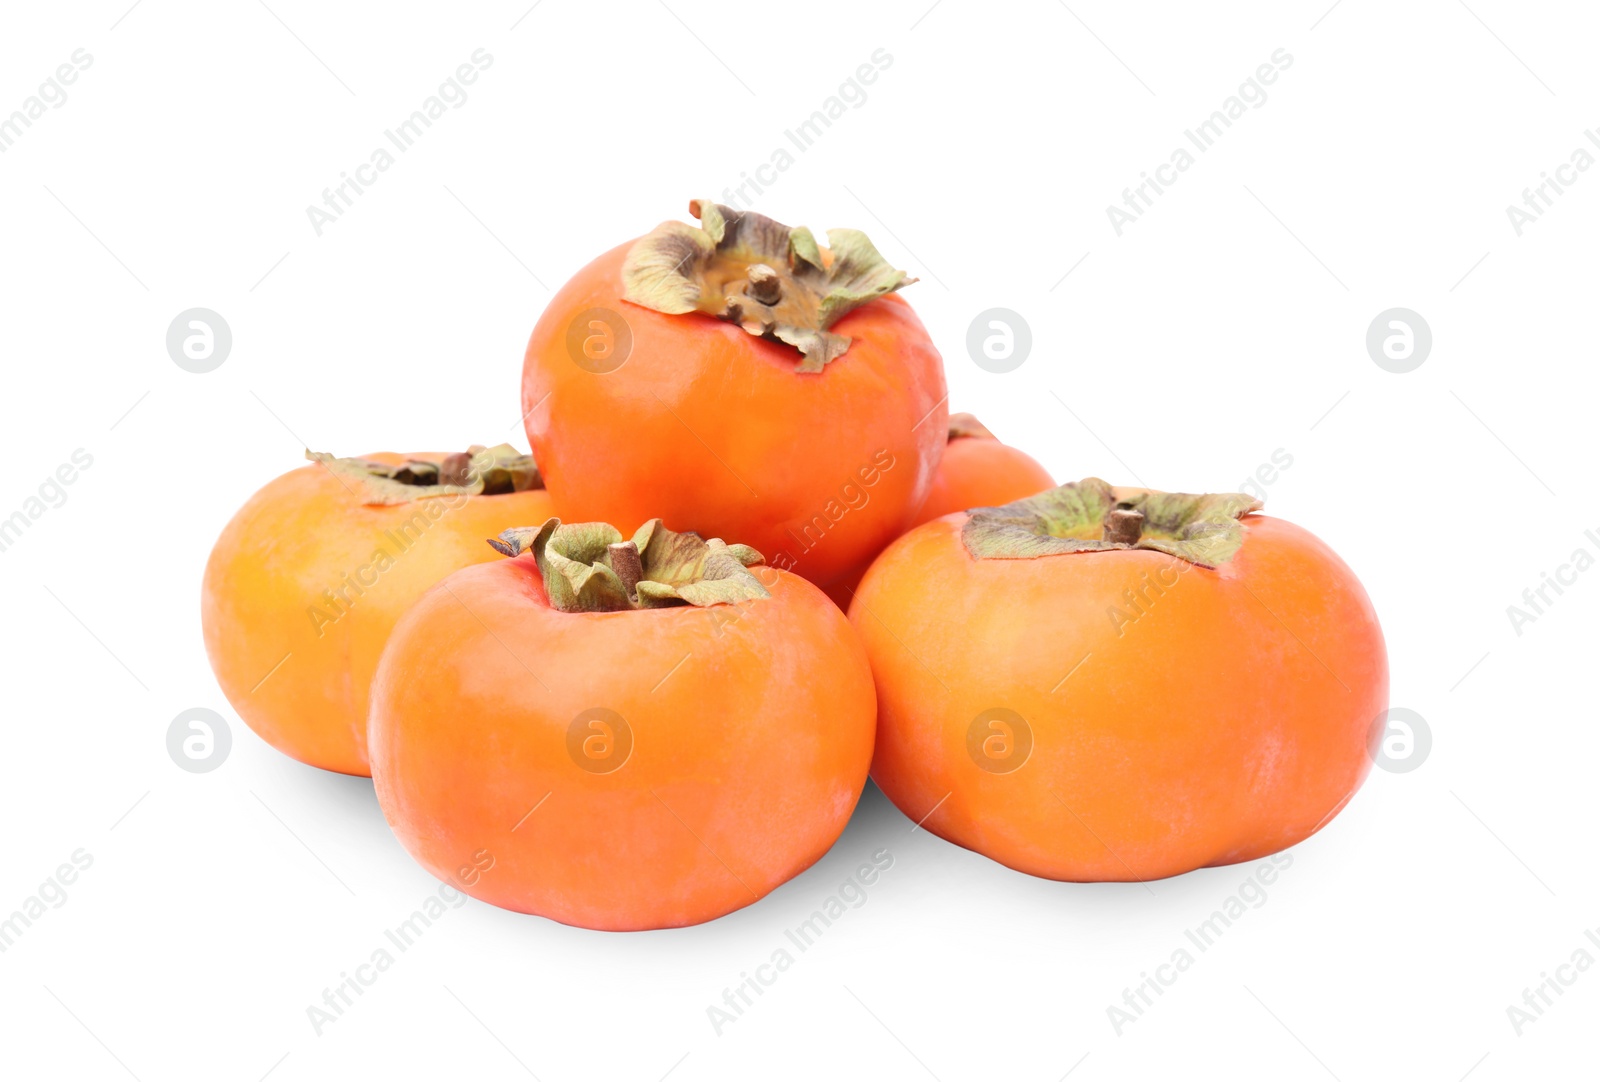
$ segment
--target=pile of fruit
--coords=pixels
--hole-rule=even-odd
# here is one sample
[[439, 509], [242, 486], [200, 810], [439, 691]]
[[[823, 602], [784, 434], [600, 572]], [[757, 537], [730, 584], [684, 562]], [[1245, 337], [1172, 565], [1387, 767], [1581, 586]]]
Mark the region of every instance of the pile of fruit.
[[752, 903], [817, 861], [839, 837], [870, 775], [898, 808], [928, 831], [1029, 874], [1069, 881], [1146, 880], [1272, 854], [1320, 830], [1359, 788], [1388, 692], [1387, 658], [1375, 613], [1355, 574], [1318, 539], [1241, 494], [1187, 495], [1118, 487], [1093, 478], [1062, 485], [967, 414], [948, 415], [942, 359], [900, 289], [911, 283], [857, 230], [830, 230], [825, 248], [809, 230], [695, 200], [696, 225], [673, 220], [589, 263], [554, 298], [533, 330], [523, 367], [522, 404], [532, 455], [508, 447], [343, 458], [322, 453], [258, 491], [223, 531], [204, 574], [205, 643], [221, 687], [240, 716], [273, 747], [318, 768], [373, 777], [382, 810], [404, 846], [434, 876], [494, 905], [595, 929], [645, 929], [701, 923]]

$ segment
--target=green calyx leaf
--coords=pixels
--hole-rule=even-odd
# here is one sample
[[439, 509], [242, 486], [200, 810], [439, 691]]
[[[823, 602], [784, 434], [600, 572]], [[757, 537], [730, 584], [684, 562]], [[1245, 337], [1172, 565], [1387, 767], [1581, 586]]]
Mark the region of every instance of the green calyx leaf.
[[542, 477], [532, 457], [505, 443], [492, 448], [475, 445], [466, 452], [450, 454], [438, 462], [413, 458], [398, 466], [357, 458], [337, 458], [330, 454], [305, 450], [307, 460], [321, 465], [359, 496], [364, 504], [376, 506], [399, 504], [419, 499], [466, 495], [495, 495], [543, 488]]
[[727, 545], [719, 539], [706, 540], [691, 532], [682, 533], [666, 529], [659, 518], [648, 521], [628, 540], [607, 523], [563, 524], [553, 517], [540, 526], [509, 529], [487, 543], [509, 558], [533, 551], [551, 605], [562, 612], [606, 612], [688, 605], [705, 607], [771, 596], [749, 568], [764, 561], [760, 553], [746, 545]]
[[962, 529], [962, 541], [974, 559], [1026, 559], [1062, 554], [1138, 548], [1163, 552], [1209, 569], [1227, 564], [1243, 543], [1246, 527], [1238, 520], [1263, 506], [1260, 500], [1240, 493], [1190, 495], [1113, 486], [1095, 477], [1061, 486], [1003, 506], [973, 509]]
[[916, 281], [889, 265], [863, 232], [839, 228], [828, 232], [829, 250], [821, 250], [809, 228], [792, 228], [752, 212], [740, 212], [707, 200], [693, 200], [689, 208], [702, 226], [667, 221], [634, 244], [621, 269], [626, 300], [667, 314], [704, 313], [740, 325], [747, 333], [792, 345], [803, 355], [797, 372], [818, 372], [848, 349], [851, 339], [828, 329], [848, 312]]

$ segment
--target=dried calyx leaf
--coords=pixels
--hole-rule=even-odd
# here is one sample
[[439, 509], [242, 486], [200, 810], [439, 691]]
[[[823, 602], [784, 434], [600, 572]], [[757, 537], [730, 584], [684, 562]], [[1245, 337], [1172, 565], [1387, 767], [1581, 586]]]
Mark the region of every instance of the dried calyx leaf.
[[503, 555], [514, 557], [530, 551], [534, 553], [551, 606], [563, 612], [605, 612], [687, 605], [703, 607], [771, 596], [748, 567], [763, 563], [763, 556], [751, 547], [666, 529], [659, 518], [645, 523], [629, 540], [608, 523], [564, 524], [552, 517], [541, 526], [509, 529], [487, 542]]
[[1216, 568], [1230, 561], [1244, 541], [1245, 529], [1239, 518], [1262, 507], [1261, 501], [1241, 493], [1191, 495], [1113, 486], [1095, 477], [1061, 486], [1003, 506], [974, 509], [962, 529], [963, 544], [975, 559], [1026, 559], [1059, 554], [1139, 548], [1164, 552], [1203, 567]]
[[475, 445], [467, 451], [448, 455], [438, 462], [412, 458], [397, 466], [359, 458], [337, 458], [329, 454], [306, 450], [306, 458], [323, 466], [358, 494], [366, 505], [393, 505], [419, 499], [464, 495], [495, 495], [543, 488], [543, 480], [532, 457], [506, 443], [492, 448]]
[[625, 299], [666, 314], [703, 313], [738, 324], [750, 334], [788, 343], [803, 355], [798, 372], [818, 372], [848, 349], [851, 339], [828, 329], [848, 312], [917, 280], [889, 266], [863, 232], [846, 229], [828, 230], [829, 249], [822, 250], [807, 227], [791, 228], [753, 212], [742, 212], [705, 200], [693, 200], [689, 208], [702, 227], [667, 221], [638, 241], [628, 253], [622, 271]]
[[997, 438], [972, 413], [954, 413], [948, 417], [948, 443], [958, 439], [969, 438], [996, 440]]

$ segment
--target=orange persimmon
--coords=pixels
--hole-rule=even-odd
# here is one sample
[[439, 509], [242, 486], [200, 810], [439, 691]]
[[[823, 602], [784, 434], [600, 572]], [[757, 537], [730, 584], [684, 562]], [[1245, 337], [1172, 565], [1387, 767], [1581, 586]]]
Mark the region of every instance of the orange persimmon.
[[552, 518], [541, 527], [506, 531], [494, 544], [513, 559], [462, 569], [422, 598], [395, 628], [377, 671], [370, 722], [373, 774], [382, 810], [402, 844], [430, 873], [473, 896], [501, 907], [597, 930], [638, 930], [698, 924], [750, 904], [813, 864], [840, 835], [865, 786], [874, 733], [874, 697], [867, 659], [843, 615], [812, 583], [767, 566], [753, 549], [666, 530], [656, 518], [628, 539], [605, 523], [562, 525]]
[[808, 231], [697, 199], [690, 205], [702, 227], [672, 221], [601, 256], [578, 272], [552, 299], [532, 332], [525, 359], [521, 399], [528, 435], [559, 513], [570, 519], [610, 521], [627, 530], [658, 514], [671, 528], [740, 538], [767, 554], [769, 562], [824, 585], [859, 565], [908, 527], [928, 490], [945, 441], [945, 381], [940, 357], [913, 310], [893, 292], [913, 281], [889, 267], [861, 232], [830, 230], [825, 250]]
[[[927, 496], [911, 525], [917, 526], [956, 511], [1004, 504], [1039, 492], [1054, 485], [1054, 481], [1042, 465], [1022, 451], [1002, 443], [970, 413], [956, 413], [948, 418], [948, 442]], [[846, 609], [871, 559], [824, 588], [842, 609]]]
[[225, 527], [208, 560], [202, 589], [202, 627], [208, 656], [226, 698], [252, 729], [276, 749], [313, 766], [353, 775], [369, 775], [366, 728], [369, 687], [381, 650], [398, 617], [428, 588], [454, 570], [495, 558], [481, 540], [511, 522], [548, 517], [552, 506], [531, 459], [505, 446], [463, 453], [373, 454], [357, 460], [308, 453], [314, 464], [285, 473], [259, 490]]
[[1070, 881], [1145, 880], [1266, 856], [1293, 845], [1323, 827], [1351, 798], [1370, 768], [1369, 741], [1389, 696], [1386, 652], [1374, 609], [1356, 576], [1324, 543], [1294, 524], [1257, 514], [1260, 503], [1245, 495], [1189, 496], [1116, 488], [1091, 478], [1001, 507], [943, 517], [902, 536], [869, 568], [849, 611], [871, 660], [879, 698], [879, 727], [872, 777], [901, 811], [946, 839], [1033, 875]]
[[1056, 484], [1047, 470], [1029, 455], [1000, 441], [970, 413], [951, 414], [948, 421], [948, 442], [928, 494], [912, 525], [920, 525], [951, 513], [980, 507], [997, 506], [1035, 494]]

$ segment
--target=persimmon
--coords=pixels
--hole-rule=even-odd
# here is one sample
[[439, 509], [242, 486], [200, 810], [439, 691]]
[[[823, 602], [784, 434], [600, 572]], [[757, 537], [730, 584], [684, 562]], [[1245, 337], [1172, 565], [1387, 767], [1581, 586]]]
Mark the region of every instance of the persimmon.
[[1388, 698], [1387, 658], [1375, 610], [1354, 573], [1324, 544], [1301, 527], [1259, 513], [1260, 502], [1243, 494], [1192, 496], [1114, 487], [1093, 478], [1006, 505], [944, 516], [901, 537], [868, 570], [849, 612], [871, 660], [880, 702], [873, 778], [899, 809], [937, 835], [1029, 874], [1067, 881], [1146, 880], [1269, 855], [1301, 841], [1328, 823], [1355, 793], [1370, 767], [1369, 738]]
[[915, 280], [889, 266], [863, 233], [832, 229], [823, 249], [808, 229], [787, 227], [760, 215], [697, 200], [690, 205], [701, 226], [672, 221], [593, 260], [560, 289], [536, 323], [526, 353], [521, 396], [527, 431], [559, 513], [570, 519], [610, 521], [627, 530], [658, 514], [671, 528], [740, 538], [767, 554], [770, 563], [824, 585], [859, 565], [910, 525], [943, 451], [946, 415], [943, 364], [919, 318], [895, 292]]
[[490, 904], [596, 930], [640, 930], [702, 923], [752, 903], [815, 862], [838, 839], [863, 790], [872, 753], [875, 703], [868, 660], [843, 615], [812, 583], [764, 565], [755, 549], [668, 530], [654, 518], [628, 539], [606, 523], [562, 524], [554, 517], [539, 527], [505, 531], [493, 544], [512, 559], [457, 571], [424, 597], [398, 624], [378, 665], [370, 721], [373, 774], [382, 811], [405, 848], [432, 874]]
[[951, 414], [948, 421], [948, 442], [927, 496], [913, 522], [914, 527], [951, 513], [979, 507], [996, 506], [1029, 496], [1054, 486], [1055, 482], [1045, 468], [1024, 452], [1001, 442], [971, 413]]
[[202, 624], [207, 653], [225, 696], [250, 727], [276, 749], [313, 766], [350, 775], [369, 775], [366, 730], [369, 687], [381, 650], [398, 617], [429, 588], [453, 570], [495, 558], [481, 539], [510, 522], [548, 517], [552, 507], [532, 459], [504, 445], [461, 453], [378, 454], [346, 459], [306, 452], [314, 464], [285, 473], [258, 491], [225, 527], [209, 558], [202, 589]]
[[[971, 413], [956, 413], [948, 418], [948, 442], [928, 493], [911, 526], [917, 526], [956, 511], [1007, 503], [1039, 492], [1054, 485], [1054, 481], [1042, 465], [1020, 450], [1002, 443]], [[871, 560], [825, 587], [829, 595], [842, 609], [846, 609]]]

